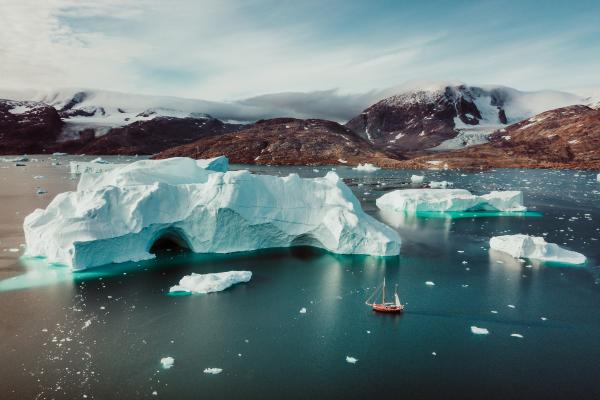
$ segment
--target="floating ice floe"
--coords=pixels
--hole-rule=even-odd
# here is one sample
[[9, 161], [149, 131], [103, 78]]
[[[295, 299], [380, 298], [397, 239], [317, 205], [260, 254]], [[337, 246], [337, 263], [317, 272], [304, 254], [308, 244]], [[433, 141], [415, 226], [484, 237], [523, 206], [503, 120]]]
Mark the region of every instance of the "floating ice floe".
[[174, 358], [169, 356], [167, 357], [161, 358], [160, 362], [162, 366], [163, 369], [170, 369], [174, 364]]
[[524, 207], [522, 192], [518, 191], [496, 191], [480, 196], [471, 194], [468, 190], [460, 189], [406, 189], [402, 190], [396, 190], [385, 194], [376, 200], [377, 206], [381, 209], [388, 209], [397, 212], [416, 212], [431, 211], [436, 212], [459, 211], [526, 211], [526, 207]]
[[209, 368], [205, 368], [203, 372], [206, 374], [212, 374], [214, 375], [219, 374], [224, 370], [220, 368], [210, 367]]
[[432, 281], [427, 281], [424, 283], [428, 286], [435, 286], [435, 283]]
[[411, 183], [418, 184], [422, 183], [424, 180], [424, 176], [418, 175], [412, 175], [411, 178]]
[[506, 253], [515, 258], [521, 258], [532, 259], [549, 262], [554, 262], [568, 264], [584, 264], [586, 261], [586, 257], [580, 253], [564, 249], [556, 244], [551, 243], [547, 243], [543, 237], [538, 237], [520, 234], [508, 235], [492, 237], [490, 241], [490, 248], [502, 252]]
[[453, 187], [454, 184], [452, 182], [444, 181], [439, 182], [433, 181], [431, 182], [430, 182], [428, 186], [433, 189], [445, 189], [449, 187]]
[[161, 160], [144, 160], [121, 166], [100, 174], [86, 173], [82, 175], [76, 191], [62, 193], [56, 196], [46, 209], [37, 209], [25, 218], [24, 227], [28, 256], [43, 256], [50, 262], [58, 262], [79, 270], [100, 265], [155, 258], [150, 249], [159, 240], [168, 240], [194, 252], [209, 253], [226, 253], [292, 246], [315, 246], [335, 253], [395, 256], [400, 252], [400, 238], [397, 232], [366, 214], [352, 192], [335, 173], [330, 172], [324, 177], [304, 179], [295, 174], [284, 177], [253, 174], [247, 171], [218, 172], [206, 169], [205, 161], [198, 161], [188, 158], [173, 158]]
[[71, 174], [98, 173], [109, 171], [127, 164], [110, 163], [100, 158], [96, 159], [88, 162], [80, 161], [70, 161], [69, 165]]
[[513, 333], [509, 336], [519, 338], [523, 338], [523, 335], [521, 334], [515, 333]]
[[180, 280], [178, 285], [172, 286], [169, 291], [174, 292], [207, 293], [222, 291], [237, 283], [249, 282], [253, 273], [249, 271], [227, 271], [229, 272], [202, 274], [193, 273], [185, 276]]
[[366, 163], [362, 164], [359, 163], [356, 167], [353, 168], [353, 170], [364, 172], [374, 172], [380, 169], [381, 168], [377, 167], [370, 163]]
[[489, 332], [487, 328], [483, 328], [475, 326], [471, 326], [470, 329], [473, 334], [480, 335], [485, 335], [489, 334]]
[[349, 363], [353, 364], [357, 363], [358, 359], [355, 358], [350, 356], [346, 356], [346, 362]]
[[299, 311], [300, 314], [306, 314], [307, 310], [305, 307], [302, 307]]

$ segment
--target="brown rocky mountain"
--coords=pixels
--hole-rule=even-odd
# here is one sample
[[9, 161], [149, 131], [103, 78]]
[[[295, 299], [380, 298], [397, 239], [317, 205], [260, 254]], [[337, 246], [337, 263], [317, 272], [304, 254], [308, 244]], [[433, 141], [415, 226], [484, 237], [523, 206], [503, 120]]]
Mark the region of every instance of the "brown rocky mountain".
[[367, 162], [384, 167], [393, 167], [399, 163], [392, 155], [376, 149], [367, 141], [357, 135], [349, 129], [335, 122], [325, 120], [313, 119], [304, 120], [291, 118], [275, 118], [277, 119], [262, 120], [240, 131], [228, 134], [203, 138], [193, 143], [173, 148], [160, 153], [156, 158], [163, 158], [177, 156], [187, 156], [197, 158], [205, 158], [226, 155], [232, 163], [283, 165], [314, 165], [343, 164], [354, 165]]
[[453, 151], [436, 153], [407, 161], [402, 164], [406, 167], [423, 168], [445, 164], [450, 168], [494, 168], [498, 167], [525, 168], [600, 168], [600, 110], [581, 105], [577, 105], [547, 111], [498, 131], [492, 134], [488, 143]]
[[59, 146], [62, 151], [83, 154], [114, 155], [121, 154], [154, 154], [172, 147], [191, 143], [199, 139], [239, 130], [243, 125], [225, 123], [212, 117], [200, 118], [189, 118], [157, 117], [153, 119], [142, 121], [137, 121], [125, 126], [111, 129], [107, 134], [95, 138], [83, 132], [80, 139], [63, 143]]
[[368, 108], [345, 125], [379, 148], [399, 154], [417, 154], [440, 145], [444, 149], [456, 149], [469, 145], [485, 143], [490, 133], [506, 125], [514, 123], [548, 109], [577, 103], [580, 99], [575, 96], [564, 93], [548, 91], [536, 92], [523, 92], [505, 87], [484, 88], [464, 85], [440, 85], [431, 88], [412, 90], [382, 100]]
[[38, 153], [46, 152], [47, 146], [55, 141], [58, 137], [61, 131], [63, 124], [57, 111], [52, 107], [42, 103], [25, 101], [0, 100], [0, 154], [7, 154]]

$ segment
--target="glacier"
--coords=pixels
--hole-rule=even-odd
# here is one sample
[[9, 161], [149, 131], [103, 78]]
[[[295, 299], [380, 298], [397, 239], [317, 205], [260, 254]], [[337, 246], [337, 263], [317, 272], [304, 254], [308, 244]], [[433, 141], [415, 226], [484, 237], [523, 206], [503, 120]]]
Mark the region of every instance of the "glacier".
[[556, 244], [546, 242], [543, 237], [538, 237], [520, 234], [512, 235], [495, 236], [490, 239], [490, 248], [501, 252], [506, 253], [515, 258], [521, 258], [532, 259], [549, 262], [555, 262], [567, 264], [584, 264], [587, 258], [582, 254], [577, 252], [564, 249]]
[[38, 209], [26, 217], [24, 223], [27, 256], [41, 256], [52, 262], [61, 263], [77, 270], [113, 263], [151, 259], [155, 257], [150, 250], [158, 240], [167, 240], [197, 253], [228, 253], [289, 246], [315, 246], [334, 253], [382, 256], [395, 256], [399, 254], [401, 241], [397, 232], [366, 214], [352, 192], [334, 172], [329, 172], [325, 177], [304, 179], [295, 174], [284, 177], [251, 174], [248, 170], [221, 172], [206, 168], [224, 168], [224, 159], [209, 162], [187, 158], [172, 158], [162, 160], [141, 160], [100, 173], [82, 173], [77, 190], [58, 194], [45, 209]]
[[481, 196], [475, 195], [464, 189], [411, 189], [397, 190], [384, 194], [375, 201], [379, 209], [410, 213], [420, 212], [475, 211], [527, 211], [523, 203], [523, 196], [521, 191], [495, 191]]
[[247, 271], [226, 271], [228, 272], [201, 274], [194, 273], [182, 277], [178, 284], [170, 288], [169, 292], [180, 292], [199, 293], [203, 294], [222, 291], [237, 283], [244, 283], [250, 281], [253, 272]]

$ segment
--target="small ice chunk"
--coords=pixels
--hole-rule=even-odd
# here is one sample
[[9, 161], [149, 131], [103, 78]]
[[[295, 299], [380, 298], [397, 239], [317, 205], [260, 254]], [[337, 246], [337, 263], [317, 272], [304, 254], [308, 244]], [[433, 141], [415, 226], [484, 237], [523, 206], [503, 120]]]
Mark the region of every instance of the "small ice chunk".
[[351, 356], [346, 356], [346, 362], [352, 364], [353, 364], [357, 363], [358, 359]]
[[300, 314], [306, 314], [307, 310], [305, 307], [302, 307], [299, 311]]
[[428, 286], [435, 286], [435, 283], [432, 281], [427, 281], [424, 283]]
[[418, 184], [422, 183], [424, 180], [424, 176], [420, 175], [412, 175], [411, 178], [411, 183]]
[[433, 181], [429, 183], [429, 187], [433, 189], [445, 189], [453, 186], [453, 183], [452, 182], [444, 181], [439, 182]]
[[519, 338], [523, 338], [523, 335], [522, 335], [518, 333], [513, 333], [509, 336]]
[[485, 335], [489, 334], [489, 332], [487, 328], [483, 328], [475, 326], [471, 326], [470, 328], [472, 333], [478, 335]]
[[206, 374], [212, 374], [214, 375], [219, 374], [224, 370], [220, 368], [210, 367], [209, 368], [205, 368], [203, 372]]
[[246, 282], [250, 281], [252, 274], [250, 271], [227, 271], [229, 272], [202, 274], [193, 273], [185, 276], [180, 280], [179, 284], [171, 287], [169, 291], [174, 292], [208, 293], [222, 291], [237, 283]]
[[160, 362], [162, 365], [163, 369], [170, 369], [174, 364], [174, 358], [169, 356], [167, 357], [161, 358]]
[[510, 308], [512, 309], [515, 309], [517, 307], [514, 305], [510, 304], [506, 306]]
[[358, 164], [355, 168], [354, 166], [353, 170], [364, 172], [374, 172], [380, 169], [379, 167], [373, 166], [375, 165], [368, 163], [364, 163], [366, 164]]

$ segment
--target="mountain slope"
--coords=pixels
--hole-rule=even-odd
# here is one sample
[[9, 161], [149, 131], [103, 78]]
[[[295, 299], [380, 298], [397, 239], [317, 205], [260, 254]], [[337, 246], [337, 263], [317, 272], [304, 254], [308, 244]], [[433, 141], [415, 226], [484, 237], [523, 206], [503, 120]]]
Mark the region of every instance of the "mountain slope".
[[479, 87], [463, 85], [438, 85], [414, 89], [384, 99], [373, 105], [348, 122], [346, 126], [371, 142], [377, 147], [401, 154], [408, 152], [420, 152], [427, 149], [444, 150], [460, 148], [469, 145], [485, 143], [490, 133], [509, 124], [517, 122], [543, 111], [563, 106], [582, 103], [583, 99], [567, 93], [549, 91], [535, 92], [522, 92], [506, 87]]
[[35, 153], [44, 152], [46, 145], [54, 142], [58, 137], [62, 128], [63, 123], [55, 109], [43, 103], [24, 101], [0, 100], [0, 154], [10, 154]]
[[96, 138], [84, 135], [78, 140], [64, 142], [60, 144], [60, 149], [70, 153], [110, 155], [126, 154], [130, 155], [137, 154], [154, 154], [173, 147], [196, 141], [200, 138], [213, 136], [239, 130], [243, 125], [225, 123], [209, 116], [199, 118], [187, 118], [157, 117], [150, 120], [134, 122], [123, 127], [113, 128], [106, 134]]
[[260, 121], [238, 132], [201, 139], [191, 144], [180, 146], [160, 153], [157, 157], [162, 158], [178, 156], [187, 156], [197, 158], [205, 158], [226, 155], [232, 163], [283, 165], [321, 165], [344, 164], [354, 165], [367, 162], [382, 166], [393, 167], [398, 161], [382, 151], [374, 149], [372, 145], [340, 124], [330, 121], [314, 119], [305, 120], [289, 118], [280, 118]]
[[496, 167], [519, 168], [600, 168], [600, 110], [581, 105], [576, 105], [547, 111], [491, 134], [489, 143], [417, 158], [404, 163], [405, 167], [422, 168], [445, 164], [450, 168], [492, 168]]

